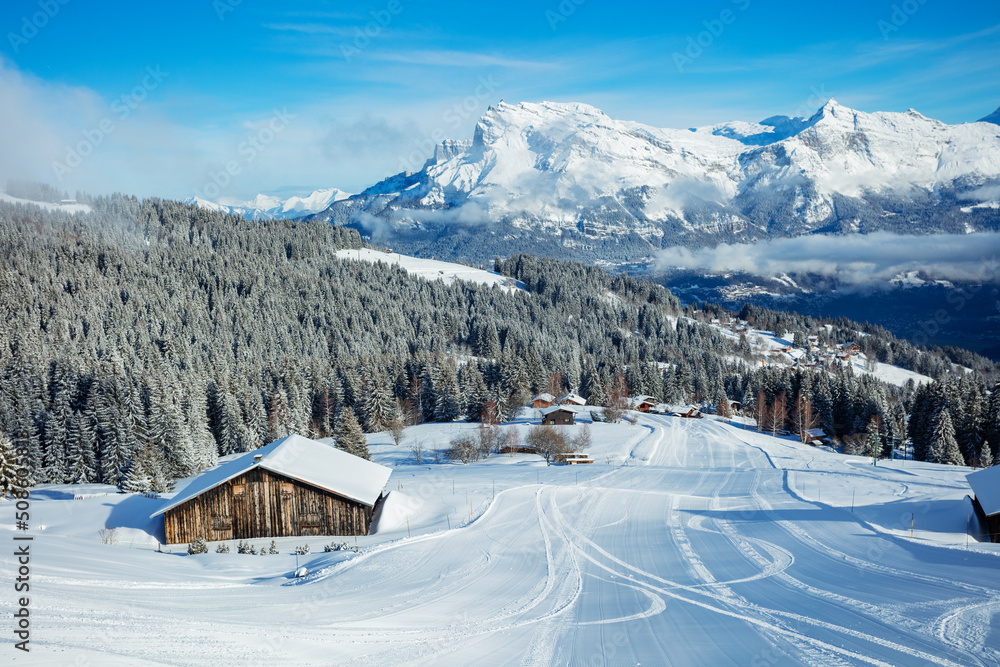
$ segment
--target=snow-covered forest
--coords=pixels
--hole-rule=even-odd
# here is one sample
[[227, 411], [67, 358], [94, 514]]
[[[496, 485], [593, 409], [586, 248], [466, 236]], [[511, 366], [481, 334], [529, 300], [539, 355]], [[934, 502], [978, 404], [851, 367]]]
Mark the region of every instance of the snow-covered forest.
[[[384, 431], [393, 424], [480, 418], [485, 409], [505, 421], [537, 391], [580, 392], [593, 405], [609, 405], [625, 395], [649, 394], [667, 402], [716, 404], [735, 399], [768, 430], [797, 432], [805, 422], [823, 429], [849, 452], [900, 450], [911, 441], [916, 458], [947, 463], [987, 464], [996, 457], [1000, 433], [1000, 396], [995, 367], [982, 358], [953, 351], [920, 350], [876, 327], [865, 327], [864, 345], [871, 357], [917, 370], [936, 379], [933, 384], [895, 386], [868, 374], [763, 367], [745, 340], [734, 342], [703, 321], [718, 309], [684, 307], [662, 286], [575, 263], [516, 256], [489, 267], [525, 283], [527, 291], [411, 278], [402, 268], [336, 258], [337, 249], [362, 247], [358, 233], [326, 224], [247, 220], [171, 201], [117, 196], [87, 199], [92, 212], [72, 215], [25, 205], [0, 204], [0, 247], [7, 260], [0, 289], [0, 419], [2, 468], [8, 469], [14, 446], [27, 449], [35, 483], [115, 483], [130, 491], [167, 490], [171, 481], [214, 465], [218, 456], [251, 450], [290, 432], [336, 439], [341, 446], [364, 456], [364, 431]], [[839, 320], [826, 327], [811, 319], [747, 307], [741, 315], [762, 326], [796, 328], [830, 338], [858, 334], [862, 326]], [[976, 366], [970, 373], [954, 362]]]

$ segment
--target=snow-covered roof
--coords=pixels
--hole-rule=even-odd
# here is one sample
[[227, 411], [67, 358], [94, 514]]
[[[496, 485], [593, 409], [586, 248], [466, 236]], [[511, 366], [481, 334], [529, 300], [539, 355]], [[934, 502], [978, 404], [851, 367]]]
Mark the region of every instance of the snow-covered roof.
[[555, 398], [552, 394], [546, 393], [541, 393], [533, 398], [532, 402], [536, 401], [555, 402]]
[[569, 393], [560, 397], [558, 400], [560, 403], [567, 402], [574, 403], [578, 405], [586, 405], [586, 399], [574, 393]]
[[988, 515], [1000, 513], [1000, 466], [993, 466], [967, 475], [967, 479], [984, 511]]
[[639, 395], [631, 399], [631, 404], [634, 406], [640, 405], [645, 403], [654, 405], [658, 403], [657, 399], [655, 397], [647, 395]]
[[258, 449], [248, 452], [197, 477], [163, 507], [153, 514], [152, 518], [178, 506], [246, 472], [256, 466], [325, 490], [366, 505], [373, 506], [393, 471], [389, 468], [350, 454], [331, 445], [315, 441], [296, 434], [292, 434]]
[[573, 406], [567, 405], [558, 405], [547, 408], [540, 410], [540, 414], [543, 416], [547, 416], [547, 415], [557, 411], [569, 412], [577, 414], [581, 411], [577, 408]]

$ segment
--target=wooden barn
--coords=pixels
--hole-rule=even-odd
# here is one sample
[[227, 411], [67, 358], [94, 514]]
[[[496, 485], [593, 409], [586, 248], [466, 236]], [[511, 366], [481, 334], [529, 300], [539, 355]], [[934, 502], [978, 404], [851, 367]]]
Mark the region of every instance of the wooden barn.
[[573, 425], [575, 422], [575, 417], [577, 410], [571, 406], [554, 406], [541, 411], [542, 419], [542, 425]]
[[373, 513], [382, 500], [382, 491], [391, 473], [391, 469], [347, 453], [333, 446], [293, 434], [203, 473], [151, 517], [163, 516], [167, 544], [188, 543], [199, 537], [212, 541], [255, 538], [324, 535], [364, 535], [369, 533]]
[[548, 408], [554, 405], [556, 401], [555, 397], [549, 393], [542, 393], [532, 398], [532, 407], [537, 409], [540, 408]]
[[586, 406], [586, 399], [574, 393], [569, 393], [562, 396], [558, 399], [558, 403], [562, 405], [567, 404], [578, 406]]
[[967, 479], [974, 493], [973, 502], [976, 513], [985, 529], [991, 542], [1000, 543], [1000, 466], [994, 466], [967, 475]]
[[658, 401], [655, 397], [647, 395], [640, 395], [629, 400], [629, 405], [632, 410], [648, 413], [658, 405]]

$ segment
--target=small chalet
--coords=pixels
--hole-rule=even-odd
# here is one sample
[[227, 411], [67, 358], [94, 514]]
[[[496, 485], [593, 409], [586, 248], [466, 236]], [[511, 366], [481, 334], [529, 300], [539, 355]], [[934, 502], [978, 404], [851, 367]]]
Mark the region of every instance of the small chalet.
[[542, 393], [532, 398], [532, 407], [540, 409], [543, 408], [548, 408], [552, 406], [556, 403], [555, 397], [549, 393]]
[[177, 544], [190, 542], [200, 537], [210, 541], [272, 537], [327, 535], [368, 535], [374, 510], [381, 504], [383, 490], [392, 469], [344, 452], [334, 446], [293, 434], [253, 451], [248, 452], [195, 478], [151, 518], [163, 515], [166, 543]]
[[576, 408], [568, 405], [562, 406], [553, 406], [542, 410], [542, 425], [573, 425], [575, 422], [575, 417], [578, 412]]
[[1000, 466], [994, 466], [967, 475], [967, 479], [974, 493], [973, 502], [976, 513], [987, 532], [991, 542], [1000, 543]]
[[805, 431], [799, 435], [802, 441], [813, 446], [820, 446], [829, 444], [829, 438], [822, 428], [806, 429]]
[[658, 405], [657, 399], [648, 395], [640, 395], [629, 400], [630, 409], [647, 413]]
[[563, 405], [568, 404], [578, 406], [586, 406], [586, 399], [574, 393], [570, 393], [562, 396], [558, 399], [558, 403]]
[[703, 416], [699, 409], [695, 407], [691, 407], [685, 411], [676, 412], [672, 413], [674, 417], [689, 418], [695, 418], [699, 419], [704, 417]]
[[856, 355], [861, 352], [861, 348], [857, 343], [853, 342], [849, 342], [839, 346], [840, 352], [850, 355]]

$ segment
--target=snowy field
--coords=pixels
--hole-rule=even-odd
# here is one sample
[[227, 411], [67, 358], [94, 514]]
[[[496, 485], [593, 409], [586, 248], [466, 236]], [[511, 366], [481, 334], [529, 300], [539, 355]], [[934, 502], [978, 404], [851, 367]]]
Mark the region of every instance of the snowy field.
[[427, 259], [370, 249], [345, 249], [335, 252], [338, 258], [365, 261], [372, 263], [384, 263], [398, 266], [412, 275], [429, 280], [440, 280], [449, 285], [457, 280], [490, 286], [498, 285], [511, 291], [523, 290], [526, 286], [519, 281], [496, 273], [459, 264]]
[[[431, 455], [473, 424], [423, 425], [407, 429], [402, 446], [394, 447], [386, 433], [370, 436], [372, 459], [394, 468], [378, 533], [357, 539], [358, 551], [321, 552], [328, 537], [278, 539], [281, 555], [204, 554], [156, 553], [163, 525], [147, 518], [166, 500], [107, 493], [110, 487], [48, 486], [32, 492], [31, 654], [4, 648], [4, 663], [61, 665], [266, 664], [793, 665], [997, 665], [1000, 661], [1000, 546], [967, 541], [967, 469], [898, 461], [873, 467], [868, 459], [842, 456], [711, 419], [640, 416], [637, 424], [593, 424], [592, 465], [548, 466], [537, 455], [497, 456], [469, 465], [414, 462], [410, 448], [418, 443]], [[0, 533], [8, 546], [14, 533], [12, 503], [0, 503]], [[106, 525], [120, 527], [116, 545], [102, 545], [96, 531]], [[13, 604], [11, 592], [0, 597], [0, 611], [10, 620]], [[13, 577], [12, 549], [4, 548], [4, 577]], [[313, 553], [296, 557], [291, 550], [308, 542]], [[303, 564], [311, 574], [296, 580], [291, 573]], [[531, 429], [527, 419], [512, 428]]]

